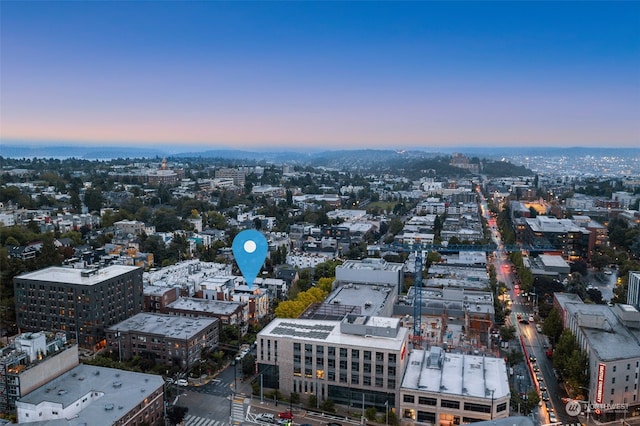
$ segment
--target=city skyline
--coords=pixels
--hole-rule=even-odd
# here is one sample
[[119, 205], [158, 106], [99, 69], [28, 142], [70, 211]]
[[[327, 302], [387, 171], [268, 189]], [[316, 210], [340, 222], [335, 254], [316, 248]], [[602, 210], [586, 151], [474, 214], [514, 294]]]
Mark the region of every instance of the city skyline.
[[211, 148], [264, 149], [309, 147], [331, 149], [440, 147], [445, 146], [578, 146], [636, 147], [640, 145], [640, 4], [636, 2], [418, 2], [240, 2], [3, 2], [1, 15], [0, 136], [3, 143], [42, 144], [64, 142], [92, 145], [155, 146], [178, 144]]

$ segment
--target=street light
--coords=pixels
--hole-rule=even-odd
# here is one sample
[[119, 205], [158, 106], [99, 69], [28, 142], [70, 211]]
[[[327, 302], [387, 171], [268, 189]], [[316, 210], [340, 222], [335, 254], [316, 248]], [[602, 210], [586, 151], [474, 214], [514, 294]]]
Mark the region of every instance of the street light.
[[260, 403], [262, 404], [264, 403], [263, 398], [263, 373], [260, 373]]
[[388, 426], [389, 422], [388, 424], [388, 401], [389, 400], [385, 401], [385, 420], [386, 418], [385, 424]]

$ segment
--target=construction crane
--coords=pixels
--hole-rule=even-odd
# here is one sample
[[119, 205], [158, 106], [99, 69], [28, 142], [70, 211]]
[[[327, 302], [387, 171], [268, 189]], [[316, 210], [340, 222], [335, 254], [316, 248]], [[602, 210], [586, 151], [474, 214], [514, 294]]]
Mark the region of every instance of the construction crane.
[[414, 289], [415, 293], [414, 302], [414, 325], [413, 332], [414, 346], [418, 341], [418, 346], [421, 346], [422, 338], [422, 330], [421, 326], [422, 322], [422, 268], [423, 264], [422, 257], [422, 250], [419, 248], [416, 252], [414, 271]]

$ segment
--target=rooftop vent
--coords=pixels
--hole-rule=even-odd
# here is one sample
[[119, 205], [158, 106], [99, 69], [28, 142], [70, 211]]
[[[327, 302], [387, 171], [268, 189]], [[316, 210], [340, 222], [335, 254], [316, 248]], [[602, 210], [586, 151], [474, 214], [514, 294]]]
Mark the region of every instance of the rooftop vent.
[[68, 391], [64, 389], [60, 389], [57, 393], [61, 396], [67, 394], [68, 392]]
[[109, 411], [114, 409], [115, 407], [113, 403], [107, 403], [106, 405], [105, 403], [104, 409], [105, 407], [105, 411]]

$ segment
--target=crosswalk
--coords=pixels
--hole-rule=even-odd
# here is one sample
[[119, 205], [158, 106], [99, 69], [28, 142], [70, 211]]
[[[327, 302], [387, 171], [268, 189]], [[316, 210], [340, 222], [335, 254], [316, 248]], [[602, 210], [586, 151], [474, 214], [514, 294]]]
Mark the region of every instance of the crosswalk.
[[227, 424], [227, 421], [216, 420], [195, 416], [190, 415], [186, 415], [184, 419], [184, 426], [223, 426]]

